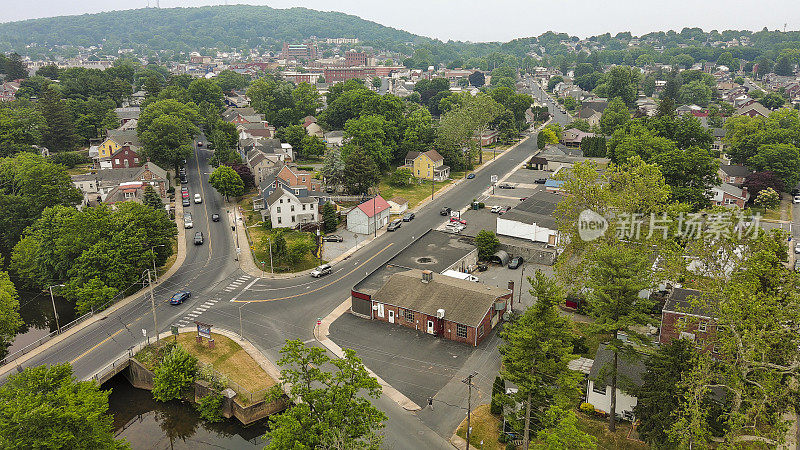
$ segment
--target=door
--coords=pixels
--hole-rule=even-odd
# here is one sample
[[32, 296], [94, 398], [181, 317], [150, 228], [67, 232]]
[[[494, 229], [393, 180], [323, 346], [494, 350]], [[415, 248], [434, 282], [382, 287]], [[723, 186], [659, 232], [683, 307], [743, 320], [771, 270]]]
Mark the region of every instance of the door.
[[434, 321], [429, 319], [427, 322], [427, 333], [432, 334], [434, 334]]
[[388, 319], [389, 323], [395, 323], [395, 311], [393, 310], [389, 310], [388, 313]]
[[380, 303], [377, 304], [378, 309], [377, 310], [377, 314], [379, 318], [383, 318], [384, 316], [384, 304]]

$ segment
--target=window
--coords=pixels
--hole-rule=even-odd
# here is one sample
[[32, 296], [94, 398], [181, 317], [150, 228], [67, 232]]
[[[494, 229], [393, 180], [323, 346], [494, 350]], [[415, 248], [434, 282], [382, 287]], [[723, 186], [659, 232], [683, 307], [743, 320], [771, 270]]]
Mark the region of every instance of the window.
[[302, 177], [302, 182], [305, 182], [306, 180], [305, 176]]
[[467, 325], [457, 324], [456, 331], [457, 337], [466, 339], [467, 337]]
[[281, 224], [282, 220], [281, 217], [277, 217], [277, 223], [280, 224]]
[[296, 222], [295, 221], [295, 217], [296, 216], [292, 215], [291, 218], [292, 223]]
[[304, 203], [302, 206], [302, 210], [304, 211], [306, 210], [306, 206]]
[[309, 206], [312, 211], [314, 208], [314, 204], [310, 204]]
[[403, 311], [403, 313], [405, 320], [409, 322], [413, 322], [414, 320], [414, 312], [411, 310], [406, 309], [406, 310]]
[[131, 192], [126, 192], [125, 191], [124, 196], [126, 199], [134, 197], [134, 194]]
[[283, 199], [281, 198], [279, 201], [279, 203], [283, 204], [281, 203], [283, 203]]
[[116, 158], [115, 160], [115, 164], [119, 164], [120, 162], [119, 158]]
[[478, 328], [478, 337], [482, 337], [484, 334], [484, 325], [486, 325], [482, 323]]
[[139, 158], [134, 158], [134, 162], [137, 163], [139, 163]]
[[593, 383], [593, 389], [592, 387], [593, 392], [602, 395], [606, 395], [606, 386], [604, 385], [599, 385], [598, 383], [594, 382]]
[[281, 212], [281, 208], [280, 206], [276, 208], [276, 211], [279, 215]]
[[700, 321], [698, 324], [698, 331], [701, 332], [706, 332], [707, 330], [707, 322], [703, 321]]
[[734, 177], [729, 177], [729, 183], [735, 183], [736, 178]]
[[294, 212], [295, 210], [295, 206], [293, 205], [291, 205], [291, 212]]

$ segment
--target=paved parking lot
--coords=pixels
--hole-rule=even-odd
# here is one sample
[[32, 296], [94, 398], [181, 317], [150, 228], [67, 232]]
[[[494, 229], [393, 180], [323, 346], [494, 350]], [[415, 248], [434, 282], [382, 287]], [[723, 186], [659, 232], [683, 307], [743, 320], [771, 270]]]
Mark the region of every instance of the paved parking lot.
[[338, 235], [343, 238], [343, 242], [323, 242], [323, 260], [327, 261], [331, 261], [346, 252], [360, 243], [369, 239], [373, 236], [371, 235], [364, 235], [353, 233], [342, 227], [332, 234]]
[[[507, 288], [509, 281], [513, 281], [515, 286], [514, 299], [513, 305], [515, 310], [523, 309], [532, 305], [533, 299], [529, 292], [530, 286], [527, 282], [527, 277], [532, 276], [536, 270], [542, 270], [547, 276], [553, 276], [554, 272], [554, 267], [530, 263], [525, 263], [519, 269], [510, 269], [507, 267], [496, 264], [489, 264], [486, 272], [475, 272], [473, 275], [477, 276], [482, 283], [503, 288]], [[519, 287], [522, 283], [523, 288], [520, 303], [520, 296]]]
[[[426, 405], [428, 396], [433, 396], [459, 372], [475, 348], [466, 344], [436, 338], [430, 335], [398, 325], [364, 319], [345, 313], [331, 324], [329, 337], [343, 349], [348, 348], [355, 350], [366, 366], [391, 385], [420, 406]], [[479, 348], [487, 345], [487, 339], [480, 344]]]

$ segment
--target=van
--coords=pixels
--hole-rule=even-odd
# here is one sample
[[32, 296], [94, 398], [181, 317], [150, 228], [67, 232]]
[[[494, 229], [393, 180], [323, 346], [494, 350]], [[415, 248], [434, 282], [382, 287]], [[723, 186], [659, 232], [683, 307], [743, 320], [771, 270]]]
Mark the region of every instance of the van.
[[324, 264], [319, 266], [310, 273], [311, 276], [317, 278], [321, 277], [328, 274], [332, 273], [332, 267], [328, 264]]
[[460, 272], [453, 270], [447, 270], [441, 274], [443, 275], [459, 279], [471, 281], [475, 282], [479, 282], [479, 278], [473, 275], [466, 273]]

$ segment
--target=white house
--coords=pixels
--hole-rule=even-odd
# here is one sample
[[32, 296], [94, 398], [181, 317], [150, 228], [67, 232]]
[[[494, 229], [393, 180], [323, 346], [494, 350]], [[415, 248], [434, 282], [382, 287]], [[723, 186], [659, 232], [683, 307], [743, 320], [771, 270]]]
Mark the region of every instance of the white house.
[[278, 187], [272, 194], [267, 197], [265, 206], [269, 211], [271, 222], [274, 228], [286, 227], [289, 228], [294, 228], [306, 223], [313, 223], [319, 221], [319, 210], [317, 200], [311, 197], [299, 197]]
[[558, 233], [556, 220], [553, 216], [557, 203], [563, 198], [559, 195], [551, 192], [538, 191], [504, 214], [497, 217], [496, 232], [500, 235], [553, 245], [558, 245]]
[[391, 214], [402, 214], [406, 212], [408, 208], [408, 200], [401, 197], [395, 197], [387, 201], [390, 206], [390, 210]]
[[366, 201], [350, 210], [347, 214], [347, 229], [353, 233], [364, 234], [371, 234], [377, 230], [388, 224], [390, 215], [390, 204], [379, 195], [374, 198]]
[[[603, 373], [610, 371], [614, 353], [604, 344], [600, 344], [590, 371], [586, 391], [586, 402], [591, 404], [595, 409], [608, 413], [611, 407], [610, 373]], [[636, 360], [627, 360], [620, 354], [618, 365], [618, 379], [616, 393], [616, 411], [617, 415], [627, 420], [634, 420], [633, 408], [638, 404], [638, 399], [628, 392], [631, 385], [642, 386], [642, 375], [646, 370], [641, 358]]]

